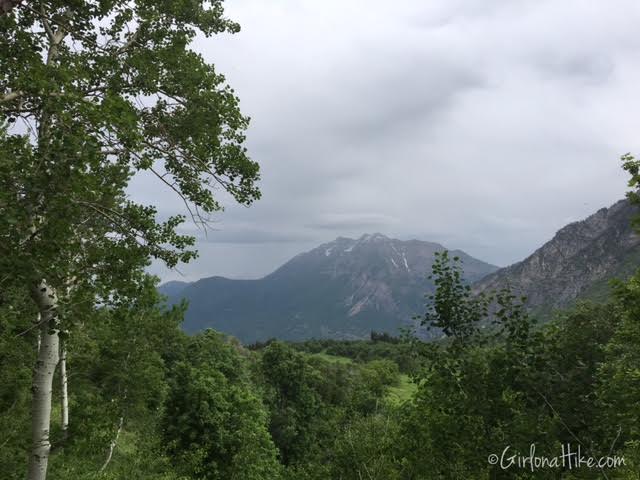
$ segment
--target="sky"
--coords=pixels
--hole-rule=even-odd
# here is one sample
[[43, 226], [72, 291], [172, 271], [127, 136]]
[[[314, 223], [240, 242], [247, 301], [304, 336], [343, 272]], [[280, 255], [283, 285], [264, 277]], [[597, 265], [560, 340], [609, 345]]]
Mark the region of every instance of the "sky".
[[[618, 157], [627, 152], [640, 153], [640, 3], [635, 0], [601, 1], [591, 0], [395, 0], [227, 0], [226, 15], [241, 24], [242, 32], [197, 39], [193, 46], [225, 76], [240, 98], [242, 112], [252, 118], [246, 142], [251, 157], [261, 165], [261, 199], [248, 208], [234, 204], [227, 194], [219, 193], [225, 208], [206, 235], [187, 225], [198, 237], [199, 259], [171, 271], [154, 264], [151, 270], [165, 280], [190, 280], [217, 275], [233, 278], [260, 278], [297, 254], [340, 236], [355, 237], [376, 231], [394, 238], [436, 241], [502, 267], [523, 259], [568, 223], [580, 220], [623, 197], [627, 181]], [[181, 200], [142, 175], [130, 187], [133, 199], [158, 205], [161, 215], [185, 213]]]

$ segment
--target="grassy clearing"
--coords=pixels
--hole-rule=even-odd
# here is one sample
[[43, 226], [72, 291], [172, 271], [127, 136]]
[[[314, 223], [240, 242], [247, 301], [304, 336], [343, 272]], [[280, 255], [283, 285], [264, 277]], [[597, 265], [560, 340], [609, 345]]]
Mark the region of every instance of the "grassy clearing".
[[405, 374], [400, 374], [400, 381], [398, 386], [389, 387], [387, 395], [387, 400], [394, 405], [398, 405], [403, 403], [410, 399], [417, 390], [417, 385], [411, 381], [410, 377]]
[[345, 365], [353, 363], [353, 360], [349, 358], [340, 356], [332, 355], [323, 352], [321, 353], [311, 354], [310, 357], [320, 358], [326, 361], [336, 363], [345, 364]]

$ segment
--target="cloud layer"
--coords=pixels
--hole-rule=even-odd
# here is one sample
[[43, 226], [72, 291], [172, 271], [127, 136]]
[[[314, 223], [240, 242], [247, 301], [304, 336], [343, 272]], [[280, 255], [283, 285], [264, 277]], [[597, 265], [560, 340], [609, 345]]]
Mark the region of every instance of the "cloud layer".
[[[201, 257], [181, 270], [188, 279], [214, 275], [251, 278], [264, 275], [291, 256], [326, 240], [376, 231], [399, 238], [421, 238], [461, 249], [484, 260], [504, 266], [525, 257], [567, 222], [578, 220], [624, 196], [626, 179], [617, 160], [621, 153], [640, 150], [640, 67], [639, 4], [632, 0], [620, 0], [614, 7], [606, 1], [554, 0], [487, 2], [481, 0], [383, 1], [229, 0], [226, 13], [242, 25], [241, 34], [197, 40], [195, 47], [225, 75], [240, 97], [243, 111], [253, 119], [247, 136], [250, 153], [261, 165], [263, 199], [247, 210], [226, 200], [227, 210], [218, 217], [216, 228], [200, 241]], [[159, 204], [164, 214], [182, 211], [181, 201], [163, 193], [148, 178], [139, 178], [131, 192], [136, 199]], [[164, 278], [180, 278], [180, 274], [153, 267]]]

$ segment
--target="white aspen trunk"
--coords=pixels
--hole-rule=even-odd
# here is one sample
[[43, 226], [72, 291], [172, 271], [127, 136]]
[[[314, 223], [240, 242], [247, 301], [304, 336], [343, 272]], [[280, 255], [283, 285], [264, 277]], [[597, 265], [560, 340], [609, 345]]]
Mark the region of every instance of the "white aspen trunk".
[[37, 329], [37, 353], [39, 353], [41, 344], [41, 332], [42, 330], [40, 325], [41, 319], [41, 315], [42, 314], [38, 313], [36, 321], [36, 325], [39, 325]]
[[123, 426], [124, 417], [120, 417], [117, 431], [115, 436], [113, 440], [111, 441], [108, 455], [104, 463], [98, 472], [103, 472], [106, 468], [112, 459], [113, 453], [117, 445], [117, 442]]
[[[32, 439], [31, 451], [28, 459], [27, 480], [46, 480], [48, 463], [51, 448], [50, 437], [50, 430], [52, 403], [52, 391], [54, 375], [60, 357], [59, 332], [58, 301], [55, 290], [49, 286], [45, 279], [35, 281], [31, 288], [32, 297], [38, 308], [41, 320], [39, 348], [33, 374], [32, 389], [31, 433]], [[61, 26], [53, 33], [49, 21], [46, 17], [43, 22], [49, 41], [46, 65], [52, 65], [59, 52], [59, 46], [67, 34], [66, 30]], [[38, 128], [38, 146], [46, 153], [49, 140], [49, 130], [51, 123], [51, 112], [44, 106], [41, 112]], [[33, 218], [32, 235], [37, 231], [36, 224], [39, 218]], [[13, 0], [1, 2], [8, 4], [20, 3]]]
[[59, 364], [60, 368], [61, 406], [61, 424], [63, 440], [66, 440], [68, 436], [69, 416], [68, 388], [68, 384], [66, 366], [67, 349], [66, 348], [66, 342], [62, 338], [60, 341], [60, 359]]
[[32, 296], [40, 312], [42, 322], [40, 330], [41, 334], [41, 343], [34, 369], [32, 388], [32, 420], [31, 425], [32, 443], [27, 475], [27, 480], [45, 480], [51, 446], [49, 434], [52, 404], [52, 389], [55, 370], [59, 360], [59, 326], [57, 298], [55, 292], [43, 279], [32, 287]]

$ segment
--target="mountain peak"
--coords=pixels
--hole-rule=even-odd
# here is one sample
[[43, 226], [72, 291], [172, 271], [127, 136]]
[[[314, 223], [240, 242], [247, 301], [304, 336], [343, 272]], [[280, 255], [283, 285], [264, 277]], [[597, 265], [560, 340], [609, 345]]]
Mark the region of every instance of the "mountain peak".
[[[313, 250], [311, 251], [322, 251], [326, 257], [337, 254], [346, 254], [351, 253], [356, 249], [366, 245], [390, 242], [393, 240], [380, 233], [375, 233], [371, 234], [367, 233], [356, 239], [341, 236], [330, 242], [321, 245]], [[298, 256], [304, 256], [304, 254]]]
[[[165, 287], [172, 303], [184, 298], [190, 301], [183, 327], [191, 333], [210, 326], [247, 342], [274, 337], [293, 340], [327, 337], [344, 339], [365, 338], [371, 330], [395, 332], [424, 308], [424, 293], [433, 293], [435, 286], [427, 277], [434, 260], [434, 254], [445, 249], [441, 244], [416, 240], [402, 241], [375, 233], [362, 235], [356, 239], [341, 237], [298, 255], [264, 278], [250, 281], [231, 280], [215, 277], [186, 285], [176, 282]], [[598, 289], [606, 288], [608, 278], [623, 277], [635, 270], [640, 258], [640, 236], [631, 229], [630, 220], [639, 210], [624, 200], [583, 220], [564, 227], [547, 243], [523, 261], [500, 270], [459, 250], [451, 251], [462, 259], [465, 279], [475, 283], [474, 291], [495, 290], [508, 285], [529, 298], [529, 306], [541, 313], [543, 308], [563, 307], [577, 298], [593, 298]]]
[[366, 233], [355, 239], [350, 237], [339, 236], [334, 240], [328, 243], [330, 244], [353, 243], [361, 243], [373, 241], [377, 241], [392, 240], [392, 239], [381, 233], [377, 232], [375, 233]]
[[[440, 245], [427, 242], [394, 240], [380, 233], [364, 234], [356, 239], [340, 237], [293, 258], [274, 272], [259, 280], [247, 281], [220, 279], [214, 284], [207, 279], [200, 280], [183, 290], [179, 296], [190, 300], [184, 326], [187, 331], [196, 331], [209, 326], [234, 335], [246, 342], [275, 337], [286, 339], [299, 339], [316, 337], [349, 338], [365, 338], [371, 330], [396, 332], [398, 328], [411, 322], [414, 315], [422, 310], [425, 292], [433, 292], [433, 284], [427, 277], [434, 259], [434, 253], [443, 249]], [[497, 268], [462, 253], [467, 279], [476, 280]]]
[[377, 233], [369, 234], [364, 234], [357, 240], [361, 242], [375, 241], [379, 241], [390, 240], [388, 237], [380, 233], [376, 232]]

